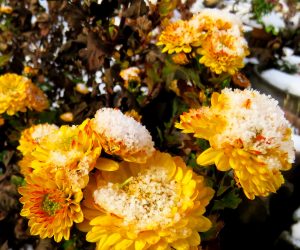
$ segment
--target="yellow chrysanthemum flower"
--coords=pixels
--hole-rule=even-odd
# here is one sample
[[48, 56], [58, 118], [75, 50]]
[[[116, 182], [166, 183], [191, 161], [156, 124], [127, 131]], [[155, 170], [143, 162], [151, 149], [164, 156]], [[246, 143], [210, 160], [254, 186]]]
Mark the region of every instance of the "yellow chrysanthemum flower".
[[40, 111], [48, 107], [48, 102], [46, 97], [44, 93], [37, 87], [31, 82], [31, 80], [25, 77], [14, 74], [9, 73], [4, 75], [0, 76], [0, 114], [5, 112], [9, 115], [14, 115], [17, 111], [25, 112], [26, 108], [33, 109]]
[[291, 131], [289, 123], [285, 118], [283, 112], [278, 105], [278, 102], [270, 97], [253, 90], [236, 90], [224, 89], [221, 94], [214, 93], [212, 97], [212, 103], [210, 108], [201, 108], [182, 115], [180, 123], [175, 126], [187, 133], [194, 133], [196, 137], [203, 138], [209, 140], [211, 147], [202, 153], [197, 159], [197, 163], [204, 166], [215, 164], [218, 169], [222, 171], [233, 169], [236, 181], [243, 189], [245, 194], [249, 199], [253, 199], [257, 196], [266, 196], [271, 192], [275, 192], [281, 185], [284, 181], [283, 177], [280, 171], [290, 169], [295, 157], [294, 147], [291, 138]]
[[42, 238], [53, 237], [56, 242], [60, 242], [63, 238], [68, 240], [70, 235], [70, 229], [74, 222], [79, 223], [83, 221], [83, 216], [80, 204], [83, 196], [80, 189], [72, 189], [71, 184], [65, 171], [63, 170], [58, 170], [55, 175], [46, 169], [38, 174], [31, 174], [26, 180], [26, 185], [19, 188], [19, 192], [22, 196], [19, 201], [24, 205], [21, 211], [21, 215], [29, 219], [30, 234], [34, 235], [38, 235]]
[[59, 169], [67, 169], [72, 185], [82, 188], [87, 185], [89, 172], [93, 169], [96, 164], [101, 151], [101, 147], [96, 135], [92, 130], [90, 124], [90, 120], [86, 120], [81, 125], [69, 127], [70, 126], [61, 126], [60, 128], [49, 135], [44, 137], [42, 141], [31, 154], [32, 159], [29, 160], [31, 166], [35, 172], [43, 171], [44, 167], [52, 166], [51, 167], [54, 172]]
[[82, 224], [78, 224], [79, 229], [87, 232], [87, 241], [97, 243], [97, 249], [101, 250], [108, 249], [124, 250], [129, 249], [141, 250], [146, 249], [196, 249], [200, 242], [199, 232], [206, 232], [211, 226], [210, 220], [204, 216], [205, 208], [214, 194], [213, 190], [205, 185], [203, 177], [195, 174], [188, 168], [180, 157], [172, 157], [168, 154], [157, 152], [144, 164], [122, 162], [120, 168], [115, 172], [96, 172], [86, 189], [85, 198], [83, 202], [83, 209], [85, 220]]
[[189, 25], [197, 32], [202, 34], [205, 37], [207, 33], [209, 35], [211, 31], [216, 29], [220, 31], [226, 31], [236, 27], [241, 31], [242, 29], [242, 24], [240, 20], [234, 15], [226, 11], [218, 9], [213, 9], [205, 8], [207, 9], [202, 9], [199, 13], [195, 14], [189, 21]]
[[47, 124], [40, 124], [32, 126], [30, 128], [23, 130], [19, 141], [19, 145], [17, 149], [20, 150], [23, 155], [26, 155], [30, 153], [35, 150], [36, 146], [39, 145], [39, 144], [43, 137], [44, 137], [50, 134], [58, 129], [59, 128], [55, 125], [45, 123]]
[[187, 21], [179, 20], [175, 22], [170, 24], [169, 24], [161, 34], [158, 39], [157, 45], [161, 45], [165, 46], [162, 51], [163, 52], [167, 52], [170, 54], [174, 53], [174, 52], [178, 53], [182, 52], [186, 53], [190, 53], [192, 49], [192, 45], [197, 39], [196, 34]]
[[143, 163], [150, 157], [154, 151], [154, 144], [151, 136], [147, 129], [138, 122], [131, 117], [124, 115], [120, 110], [109, 108], [103, 108], [98, 110], [95, 117], [92, 121], [92, 127], [95, 132], [98, 133], [98, 137], [101, 144], [106, 153], [122, 157], [126, 161]]
[[196, 51], [202, 56], [199, 61], [214, 72], [220, 74], [223, 72], [227, 72], [233, 76], [240, 68], [244, 67], [244, 59], [249, 53], [246, 40], [239, 34], [239, 31], [235, 31], [232, 29], [229, 31], [222, 31], [216, 30], [204, 39], [202, 46]]

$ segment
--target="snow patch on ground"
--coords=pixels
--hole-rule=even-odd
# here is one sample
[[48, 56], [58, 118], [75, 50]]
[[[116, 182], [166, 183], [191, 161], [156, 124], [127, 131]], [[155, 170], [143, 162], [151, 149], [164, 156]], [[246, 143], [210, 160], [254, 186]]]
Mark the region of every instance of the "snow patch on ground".
[[266, 70], [261, 73], [261, 77], [270, 84], [275, 87], [283, 91], [285, 91], [293, 95], [298, 96], [300, 97], [300, 75], [294, 75], [286, 73], [276, 69], [269, 69], [267, 70]]

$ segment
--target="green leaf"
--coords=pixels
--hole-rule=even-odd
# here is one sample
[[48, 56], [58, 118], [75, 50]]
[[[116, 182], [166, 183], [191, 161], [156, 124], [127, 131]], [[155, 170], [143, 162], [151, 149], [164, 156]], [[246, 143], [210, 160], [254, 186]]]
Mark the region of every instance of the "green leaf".
[[67, 240], [63, 242], [62, 246], [64, 250], [75, 250], [76, 248], [76, 244], [75, 240], [71, 239], [73, 240]]
[[190, 81], [196, 86], [202, 89], [205, 89], [204, 85], [201, 83], [199, 75], [199, 72], [191, 68], [178, 67], [175, 76], [176, 74], [176, 78], [181, 79], [188, 81]]
[[40, 113], [39, 114], [37, 118], [37, 121], [35, 122], [40, 123], [55, 123], [55, 122], [57, 119], [57, 112], [55, 111], [49, 111]]
[[13, 175], [12, 174], [10, 181], [10, 182], [18, 187], [20, 186], [24, 186], [26, 183], [24, 178], [19, 176]]
[[204, 139], [198, 138], [197, 137], [195, 142], [199, 147], [202, 151], [203, 151], [209, 148], [210, 146], [208, 141]]
[[254, 15], [258, 21], [261, 21], [262, 16], [270, 12], [271, 12], [275, 5], [271, 1], [261, 0], [253, 0], [252, 2], [252, 6], [254, 14]]
[[9, 62], [9, 61], [11, 57], [11, 55], [9, 54], [4, 55], [0, 56], [0, 67], [2, 67]]
[[159, 2], [158, 5], [159, 14], [164, 17], [166, 16], [175, 9], [178, 1], [170, 0], [163, 0]]
[[4, 166], [7, 167], [11, 160], [14, 154], [14, 151], [11, 151], [5, 150], [1, 152], [0, 153], [0, 161], [3, 162]]
[[187, 160], [187, 165], [190, 167], [194, 168], [198, 167], [196, 160], [196, 158], [197, 158], [195, 153], [191, 153], [190, 152], [189, 157]]
[[230, 192], [227, 193], [223, 198], [219, 200], [215, 200], [214, 203], [212, 210], [222, 210], [226, 208], [235, 209], [236, 209], [242, 200], [239, 196], [238, 190], [236, 189], [235, 189]]

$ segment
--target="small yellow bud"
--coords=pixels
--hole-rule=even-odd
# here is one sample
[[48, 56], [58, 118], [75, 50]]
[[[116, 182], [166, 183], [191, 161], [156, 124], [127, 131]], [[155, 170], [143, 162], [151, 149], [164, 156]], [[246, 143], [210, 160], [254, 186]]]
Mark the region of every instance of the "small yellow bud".
[[75, 89], [76, 91], [82, 94], [84, 94], [84, 95], [89, 93], [89, 91], [86, 85], [82, 83], [77, 83]]
[[74, 118], [73, 113], [71, 112], [65, 112], [67, 113], [62, 113], [64, 114], [60, 115], [60, 119], [66, 122], [72, 122]]

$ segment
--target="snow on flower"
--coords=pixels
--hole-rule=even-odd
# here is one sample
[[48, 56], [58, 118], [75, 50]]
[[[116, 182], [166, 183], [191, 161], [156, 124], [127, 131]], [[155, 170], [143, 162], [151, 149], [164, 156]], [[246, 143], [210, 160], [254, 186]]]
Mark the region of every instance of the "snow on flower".
[[153, 156], [145, 164], [122, 162], [120, 168], [115, 172], [101, 172], [95, 173], [86, 189], [85, 198], [83, 202], [84, 222], [78, 225], [79, 229], [87, 232], [87, 241], [96, 242], [99, 250], [104, 244], [107, 248], [116, 249], [130, 249], [134, 246], [139, 246], [138, 249], [167, 249], [171, 248], [178, 249], [196, 249], [201, 240], [198, 232], [206, 232], [211, 226], [210, 220], [204, 216], [205, 208], [215, 192], [205, 185], [204, 177], [196, 175], [188, 168], [180, 157], [172, 157], [168, 154], [156, 151]]
[[[192, 49], [195, 48], [196, 52], [201, 55], [199, 62], [210, 68], [212, 72], [219, 74], [226, 72], [232, 75], [244, 66], [243, 60], [249, 53], [247, 43], [242, 33], [242, 24], [237, 17], [229, 13], [229, 12], [216, 9], [204, 9], [190, 19], [191, 20], [185, 21], [180, 20], [174, 23], [169, 24], [161, 34], [158, 40], [158, 45], [164, 45], [162, 52], [175, 53], [181, 52], [188, 53], [192, 52]], [[178, 61], [183, 65], [187, 61], [182, 59]], [[178, 60], [178, 55], [175, 59], [176, 64]]]
[[70, 180], [73, 186], [82, 188], [86, 186], [88, 182], [88, 174], [95, 166], [101, 151], [101, 147], [95, 134], [91, 129], [90, 124], [90, 120], [86, 120], [80, 126], [62, 126], [48, 135], [43, 137], [42, 142], [37, 145], [34, 151], [24, 157], [21, 162], [21, 166], [24, 168], [30, 166], [34, 172], [42, 172], [45, 167], [50, 167], [53, 172], [54, 172], [60, 169], [67, 169]]
[[257, 91], [249, 89], [243, 91], [237, 90], [224, 89], [221, 94], [215, 93], [213, 94], [210, 108], [204, 107], [197, 110], [192, 110], [182, 115], [180, 123], [176, 124], [177, 128], [183, 129], [183, 133], [194, 133], [195, 137], [207, 139], [210, 143], [211, 147], [202, 153], [197, 159], [197, 163], [204, 166], [215, 164], [218, 169], [222, 171], [233, 169], [236, 181], [243, 189], [246, 196], [250, 199], [254, 199], [255, 196], [266, 196], [271, 192], [275, 192], [283, 184], [284, 179], [280, 171], [290, 169], [295, 157], [293, 141], [291, 139], [291, 130], [289, 122], [285, 119], [283, 111], [280, 108], [277, 101], [268, 96], [261, 94]]
[[23, 155], [28, 155], [27, 154], [32, 152], [36, 147], [41, 142], [42, 138], [50, 134], [58, 129], [59, 128], [55, 125], [45, 123], [47, 124], [42, 124], [34, 125], [29, 128], [24, 130], [21, 135], [19, 142], [18, 150], [20, 150], [21, 151]]
[[99, 140], [102, 146], [106, 153], [116, 155], [122, 157], [124, 160], [134, 162], [144, 162], [151, 156], [154, 151], [154, 144], [151, 136], [147, 129], [133, 118], [125, 115], [119, 110], [110, 108], [109, 108], [103, 108], [98, 110], [95, 117], [92, 121], [92, 127], [95, 132], [99, 135]]

